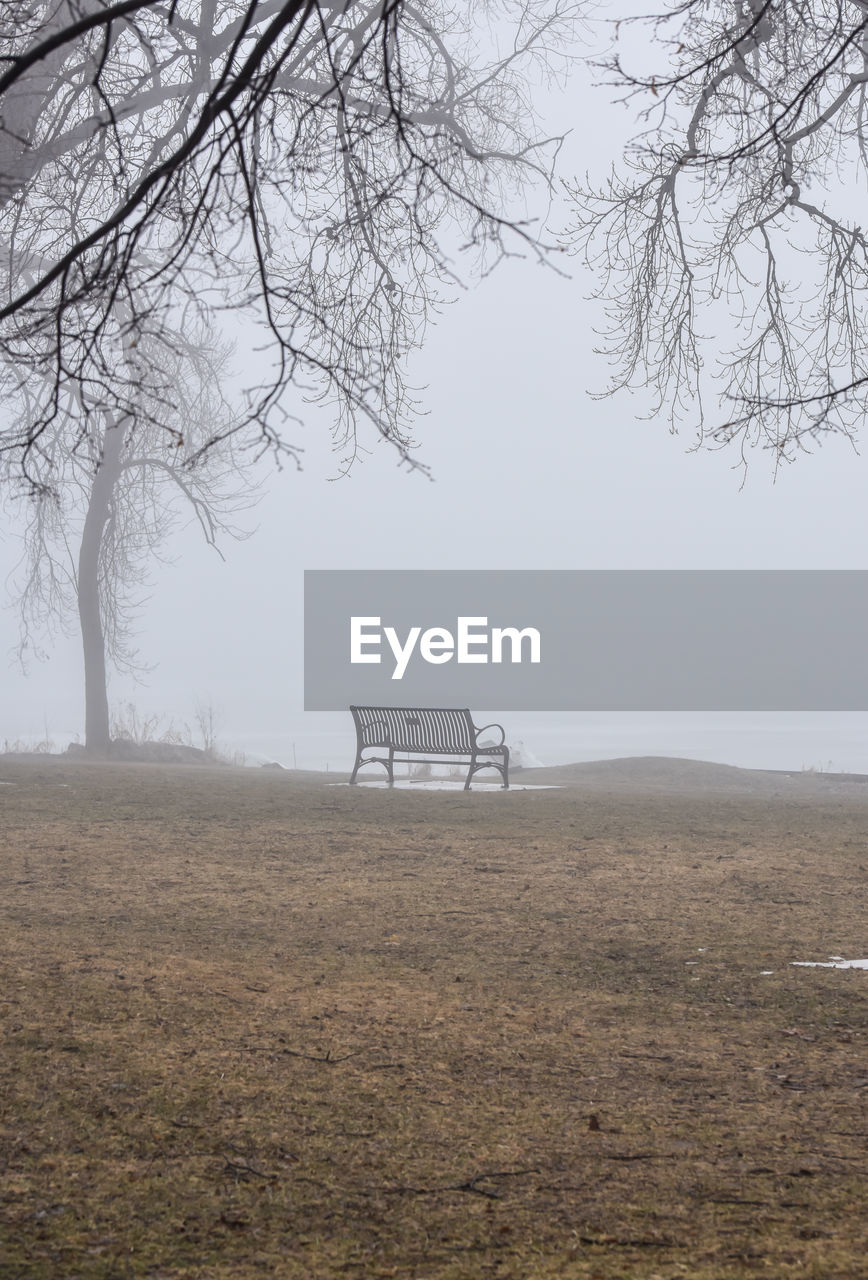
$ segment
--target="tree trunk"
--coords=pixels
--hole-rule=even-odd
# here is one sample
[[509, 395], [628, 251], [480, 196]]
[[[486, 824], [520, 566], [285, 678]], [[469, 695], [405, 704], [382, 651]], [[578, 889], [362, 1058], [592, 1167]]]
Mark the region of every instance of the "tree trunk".
[[87, 751], [99, 756], [107, 756], [110, 748], [110, 731], [106, 671], [105, 639], [99, 591], [102, 544], [105, 527], [111, 511], [111, 498], [121, 471], [121, 457], [124, 439], [124, 428], [113, 422], [108, 422], [104, 433], [102, 454], [92, 485], [79, 549], [77, 592], [85, 671], [85, 746]]

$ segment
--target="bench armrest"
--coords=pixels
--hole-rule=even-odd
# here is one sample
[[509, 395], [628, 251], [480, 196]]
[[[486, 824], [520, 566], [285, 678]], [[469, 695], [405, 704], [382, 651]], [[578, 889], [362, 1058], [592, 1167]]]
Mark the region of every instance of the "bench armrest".
[[478, 728], [474, 726], [474, 730], [478, 744], [479, 736], [487, 730], [494, 729], [500, 731], [500, 742], [494, 745], [500, 746], [504, 744], [505, 740], [505, 731], [502, 725], [495, 723], [491, 723]]

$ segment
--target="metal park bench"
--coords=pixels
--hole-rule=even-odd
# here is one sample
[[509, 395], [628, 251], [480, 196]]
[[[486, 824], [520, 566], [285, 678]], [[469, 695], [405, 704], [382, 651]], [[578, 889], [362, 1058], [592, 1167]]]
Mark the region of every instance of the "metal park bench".
[[[508, 789], [509, 748], [505, 745], [503, 728], [498, 723], [476, 728], [469, 709], [351, 706], [357, 737], [357, 754], [349, 784], [354, 785], [360, 768], [368, 764], [377, 763], [386, 766], [390, 786], [394, 784], [394, 762], [396, 753], [425, 756], [423, 763], [443, 763], [442, 759], [430, 760], [431, 756], [467, 759], [470, 764], [463, 789], [469, 790], [473, 776], [481, 769], [494, 768], [501, 774], [504, 789]], [[491, 728], [500, 732], [500, 743], [482, 743], [479, 736]], [[386, 751], [387, 755], [363, 755], [367, 751]]]

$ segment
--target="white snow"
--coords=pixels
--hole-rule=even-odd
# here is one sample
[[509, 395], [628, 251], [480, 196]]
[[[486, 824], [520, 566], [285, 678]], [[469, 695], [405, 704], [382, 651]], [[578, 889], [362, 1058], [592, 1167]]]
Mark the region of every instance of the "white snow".
[[[396, 778], [392, 789], [414, 790], [463, 791], [464, 787], [463, 780], [455, 780], [443, 778], [416, 779]], [[497, 782], [489, 783], [477, 779], [472, 785], [472, 790], [476, 792], [485, 791], [498, 792], [506, 790]], [[527, 785], [510, 783], [509, 792], [516, 791], [551, 789], [561, 789], [553, 785]], [[363, 788], [388, 789], [388, 781], [359, 781], [355, 785]], [[349, 786], [349, 783], [332, 783], [331, 786]]]

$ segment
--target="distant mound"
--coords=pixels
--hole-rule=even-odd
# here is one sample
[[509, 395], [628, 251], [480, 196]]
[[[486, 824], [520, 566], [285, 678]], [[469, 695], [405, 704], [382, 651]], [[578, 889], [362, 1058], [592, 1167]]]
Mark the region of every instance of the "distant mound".
[[595, 790], [620, 789], [678, 792], [693, 791], [721, 791], [776, 795], [806, 790], [815, 795], [818, 789], [826, 790], [868, 782], [866, 775], [794, 771], [754, 770], [718, 763], [682, 758], [646, 756], [587, 762], [522, 770], [520, 776], [523, 781], [582, 786]]
[[[202, 749], [186, 744], [155, 741], [136, 742], [126, 738], [117, 738], [112, 740], [109, 750], [109, 759], [115, 761], [169, 764], [185, 764], [212, 765], [220, 763], [213, 754]], [[86, 749], [79, 744], [70, 744], [66, 753], [87, 758]]]

